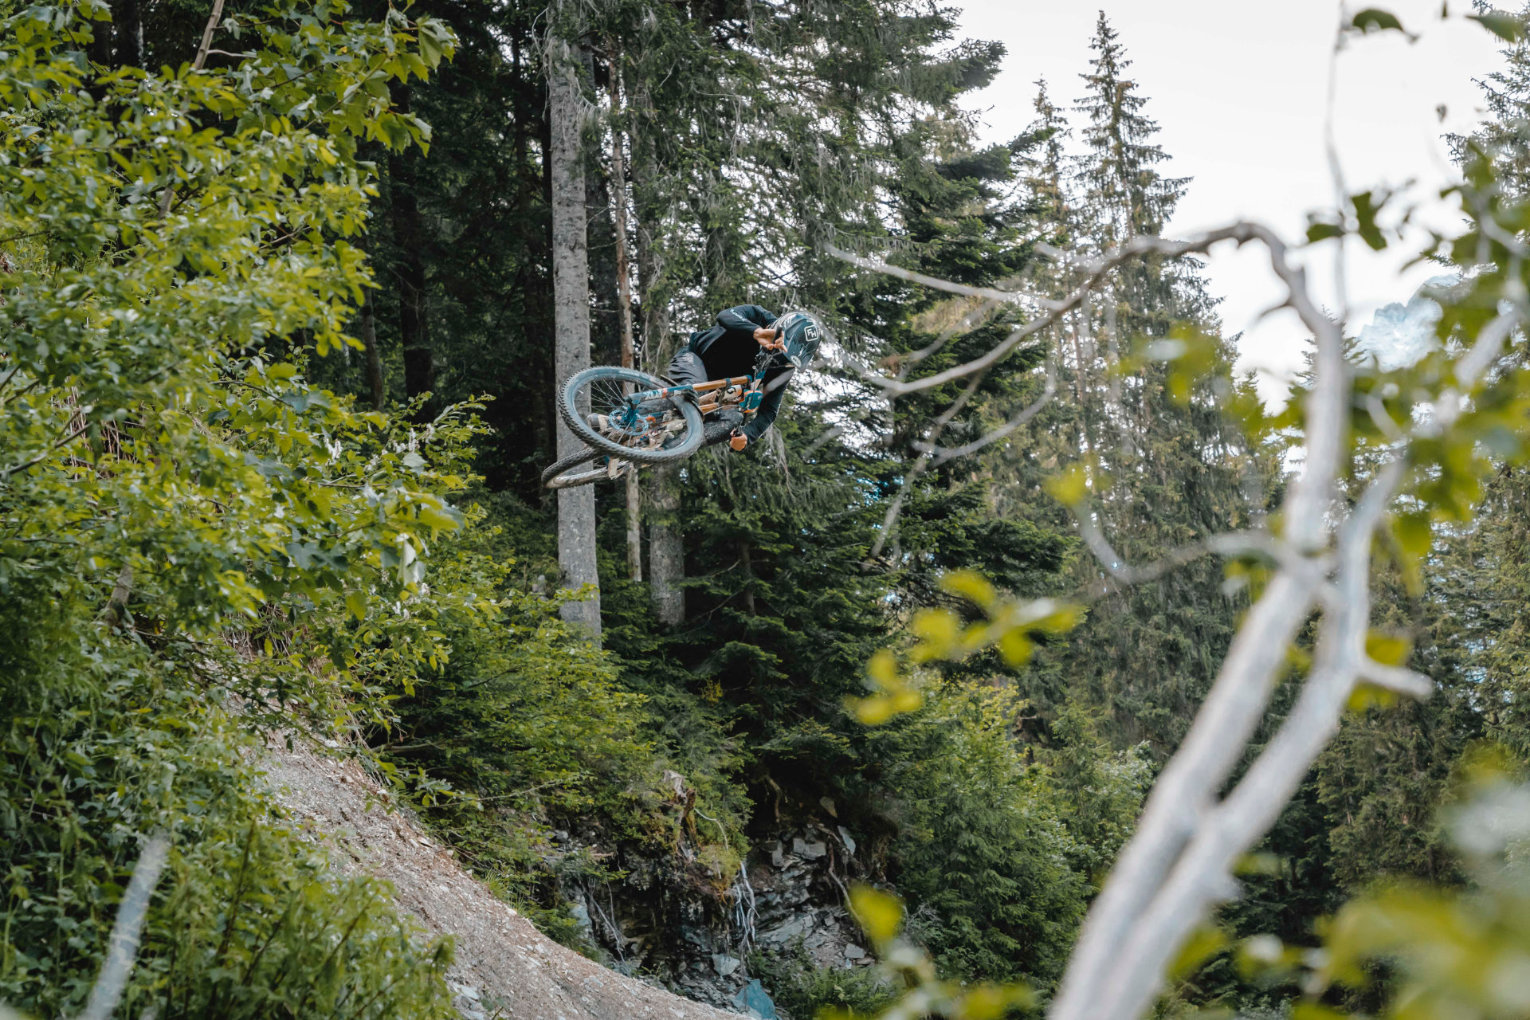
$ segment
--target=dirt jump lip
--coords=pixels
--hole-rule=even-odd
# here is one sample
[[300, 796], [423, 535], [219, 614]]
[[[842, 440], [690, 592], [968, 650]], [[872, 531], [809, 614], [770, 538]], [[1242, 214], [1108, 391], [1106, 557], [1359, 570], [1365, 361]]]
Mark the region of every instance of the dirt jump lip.
[[356, 762], [295, 741], [290, 750], [282, 739], [269, 742], [258, 763], [270, 787], [305, 838], [328, 847], [336, 869], [345, 874], [369, 874], [392, 884], [396, 903], [434, 936], [452, 935], [456, 958], [447, 977], [458, 1012], [470, 1019], [497, 1017], [515, 1020], [737, 1020], [738, 1015], [686, 999], [610, 970], [546, 938], [527, 920], [467, 872], [439, 842], [427, 834], [409, 810], [376, 784]]

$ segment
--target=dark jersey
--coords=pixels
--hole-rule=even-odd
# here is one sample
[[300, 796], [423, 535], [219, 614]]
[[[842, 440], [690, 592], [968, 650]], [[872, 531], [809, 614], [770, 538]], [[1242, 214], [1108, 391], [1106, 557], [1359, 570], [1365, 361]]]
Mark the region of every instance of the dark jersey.
[[[778, 316], [758, 305], [741, 305], [719, 312], [715, 327], [692, 333], [686, 349], [701, 358], [709, 379], [745, 376], [753, 373], [755, 361], [761, 349], [752, 332], [757, 328], [769, 328]], [[772, 426], [784, 396], [785, 388], [794, 372], [790, 365], [772, 366], [765, 375], [763, 385], [765, 395], [758, 410], [743, 430], [752, 442]]]

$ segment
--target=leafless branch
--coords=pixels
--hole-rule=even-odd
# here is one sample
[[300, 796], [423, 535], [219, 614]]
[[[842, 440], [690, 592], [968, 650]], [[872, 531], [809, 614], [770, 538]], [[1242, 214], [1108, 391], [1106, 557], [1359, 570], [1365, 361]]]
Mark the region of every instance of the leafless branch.
[[826, 245], [825, 250], [831, 255], [860, 268], [957, 295], [979, 298], [1006, 304], [1030, 302], [1044, 308], [1054, 308], [1059, 302], [1032, 294], [959, 284], [893, 265], [881, 260], [858, 255], [833, 245]]
[[[210, 15], [192, 65], [192, 71], [201, 70], [206, 60], [214, 33], [220, 21], [225, 0], [214, 0]], [[166, 186], [160, 198], [159, 213], [161, 218], [168, 216], [174, 197], [175, 190], [173, 179]]]
[[[893, 534], [903, 506], [914, 483], [931, 465], [932, 456], [927, 452], [918, 459], [905, 475], [899, 491], [884, 516], [884, 521], [870, 554], [873, 560], [880, 556]], [[933, 424], [927, 446], [933, 449], [946, 425], [966, 406], [981, 384], [987, 372], [983, 372], [974, 376], [967, 387]]]
[[[869, 380], [891, 395], [896, 396], [928, 390], [990, 368], [1013, 352], [1030, 337], [1059, 321], [1066, 312], [1078, 306], [1111, 273], [1124, 264], [1149, 254], [1158, 254], [1171, 258], [1205, 251], [1221, 241], [1234, 240], [1240, 244], [1257, 239], [1278, 252], [1284, 264], [1285, 247], [1276, 234], [1259, 224], [1241, 222], [1183, 241], [1173, 241], [1155, 237], [1135, 237], [1103, 258], [1083, 265], [1083, 280], [1061, 300], [1046, 300], [1044, 314], [1015, 328], [1006, 339], [979, 357], [942, 372], [910, 382], [878, 377]], [[852, 264], [881, 264], [830, 246], [828, 252]], [[1021, 303], [1030, 298], [1009, 292], [993, 291], [979, 296], [1001, 296], [1010, 303]], [[1284, 266], [1289, 273], [1300, 274], [1302, 270]]]
[[928, 450], [935, 455], [931, 467], [939, 466], [951, 460], [969, 455], [1005, 438], [1026, 424], [1053, 399], [1056, 393], [1056, 370], [1049, 365], [1044, 389], [1038, 399], [1024, 408], [1007, 422], [976, 440], [957, 448], [948, 449], [930, 446]]
[[192, 66], [192, 70], [200, 70], [204, 65], [209, 52], [214, 33], [220, 21], [225, 0], [215, 0]]
[[1367, 660], [1361, 663], [1358, 675], [1363, 680], [1398, 694], [1417, 699], [1426, 699], [1432, 694], [1434, 687], [1433, 681], [1429, 677], [1411, 670]]
[[1133, 585], [1156, 580], [1178, 568], [1208, 555], [1230, 557], [1254, 555], [1278, 561], [1283, 554], [1279, 541], [1271, 534], [1261, 531], [1246, 531], [1216, 534], [1175, 548], [1149, 563], [1138, 566], [1130, 564], [1112, 547], [1091, 516], [1082, 513], [1078, 516], [1080, 532], [1091, 552], [1110, 578], [1122, 585]]
[[128, 887], [123, 896], [109, 940], [106, 958], [83, 1011], [76, 1020], [109, 1020], [116, 1008], [136, 961], [141, 930], [147, 914], [153, 890], [168, 859], [170, 837], [159, 831], [150, 838], [134, 868]]

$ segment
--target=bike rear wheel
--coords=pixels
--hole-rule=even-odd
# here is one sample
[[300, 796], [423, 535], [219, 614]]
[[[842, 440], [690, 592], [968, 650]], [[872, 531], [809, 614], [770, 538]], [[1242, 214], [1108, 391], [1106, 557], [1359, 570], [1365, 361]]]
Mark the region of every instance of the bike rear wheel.
[[638, 370], [614, 367], [597, 367], [578, 372], [565, 383], [558, 400], [559, 413], [572, 432], [587, 445], [625, 460], [654, 463], [687, 457], [701, 445], [704, 433], [700, 411], [692, 402], [682, 399], [667, 399], [636, 405], [627, 394], [627, 388], [640, 391], [666, 388], [666, 382]]

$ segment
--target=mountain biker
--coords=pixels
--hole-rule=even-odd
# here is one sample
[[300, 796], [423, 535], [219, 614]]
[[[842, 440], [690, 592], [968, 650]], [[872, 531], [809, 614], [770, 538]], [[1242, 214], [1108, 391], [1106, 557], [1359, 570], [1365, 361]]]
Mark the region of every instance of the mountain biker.
[[[798, 368], [805, 368], [812, 360], [821, 338], [821, 327], [810, 314], [793, 310], [779, 317], [759, 305], [747, 304], [726, 309], [718, 314], [716, 326], [691, 333], [687, 344], [671, 360], [665, 374], [677, 385], [697, 384], [708, 380], [751, 375], [761, 350], [772, 351], [771, 362], [761, 383], [765, 394], [754, 416], [746, 424], [733, 430], [728, 445], [740, 452], [772, 426], [788, 384]], [[686, 393], [686, 397], [695, 401], [694, 394]]]

